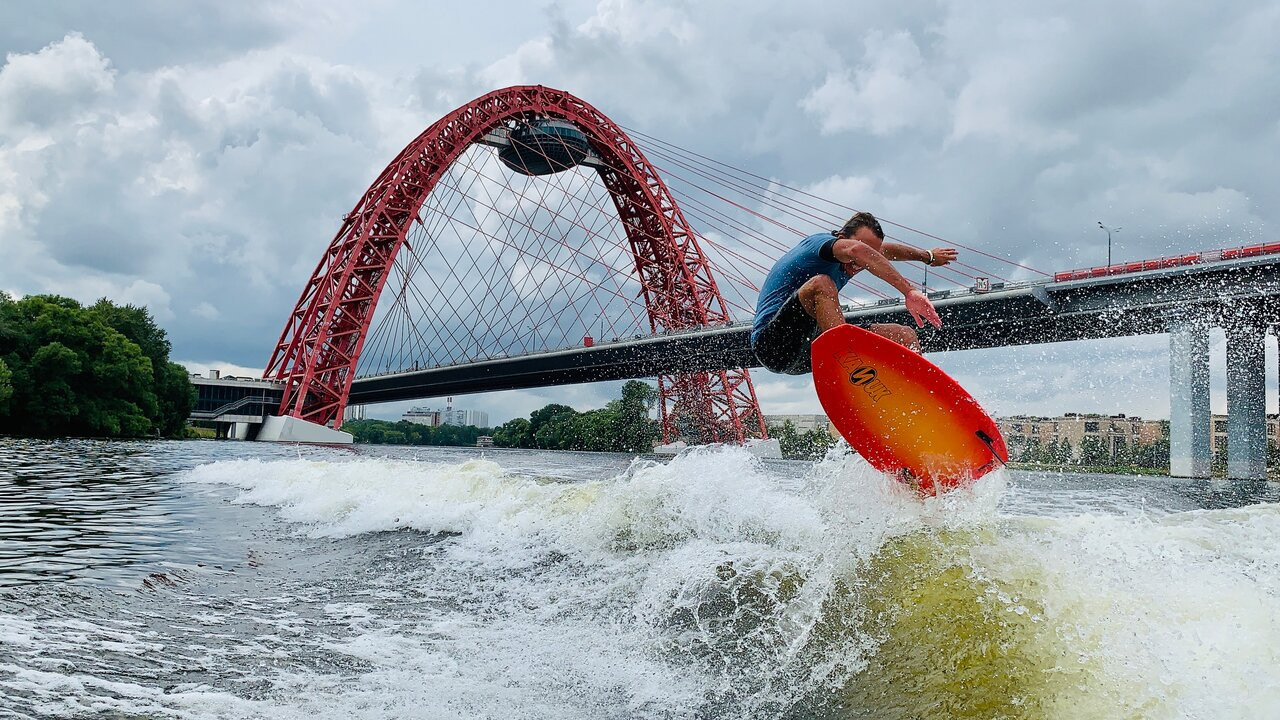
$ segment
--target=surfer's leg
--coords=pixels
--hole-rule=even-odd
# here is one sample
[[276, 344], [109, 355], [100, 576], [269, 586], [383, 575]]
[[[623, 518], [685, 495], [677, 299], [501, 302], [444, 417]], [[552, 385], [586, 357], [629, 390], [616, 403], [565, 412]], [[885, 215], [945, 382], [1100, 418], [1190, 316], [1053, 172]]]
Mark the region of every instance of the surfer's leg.
[[804, 374], [810, 372], [810, 343], [818, 332], [817, 323], [805, 308], [797, 292], [792, 295], [752, 341], [752, 347], [761, 363], [772, 372], [787, 374]]
[[891, 340], [912, 350], [919, 353], [921, 348], [917, 332], [912, 327], [896, 324], [874, 324], [867, 328], [871, 332]]
[[815, 319], [822, 332], [846, 323], [839, 306], [838, 289], [831, 277], [824, 275], [816, 275], [809, 280], [796, 292], [806, 312]]

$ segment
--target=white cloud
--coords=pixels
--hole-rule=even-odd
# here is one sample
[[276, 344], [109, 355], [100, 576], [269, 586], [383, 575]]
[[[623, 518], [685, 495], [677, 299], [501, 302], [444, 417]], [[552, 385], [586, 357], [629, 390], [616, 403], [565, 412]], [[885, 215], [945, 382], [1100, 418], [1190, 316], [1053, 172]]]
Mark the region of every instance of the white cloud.
[[113, 89], [115, 73], [94, 45], [78, 33], [70, 33], [60, 41], [50, 44], [34, 54], [7, 54], [5, 65], [0, 70], [0, 136], [13, 132], [12, 126], [44, 125], [53, 122], [75, 121], [99, 99]]
[[129, 304], [147, 307], [155, 319], [163, 323], [173, 320], [175, 316], [170, 307], [170, 294], [160, 285], [139, 279], [116, 291], [109, 297], [119, 304]]
[[217, 308], [208, 302], [202, 301], [191, 310], [192, 314], [206, 320], [215, 320], [219, 318], [220, 314]]
[[[203, 321], [170, 326], [176, 354], [251, 364], [265, 358], [297, 296], [344, 214], [400, 148], [442, 114], [497, 86], [529, 81], [571, 90], [621, 123], [756, 173], [1045, 271], [1097, 263], [1106, 251], [1097, 220], [1126, 227], [1115, 243], [1117, 257], [1130, 259], [1274, 239], [1280, 206], [1272, 159], [1280, 154], [1280, 101], [1270, 75], [1280, 61], [1280, 7], [1265, 3], [1119, 5], [1094, 0], [1051, 8], [1006, 0], [990, 5], [795, 2], [747, 11], [729, 2], [560, 2], [548, 10], [520, 7], [454, 15], [447, 36], [427, 46], [410, 43], [434, 13], [383, 0], [359, 9], [332, 1], [296, 23], [290, 5], [229, 12], [212, 3], [172, 11], [157, 2], [107, 25], [47, 3], [5, 13], [35, 14], [41, 22], [0, 23], [0, 248], [0, 286], [19, 293], [60, 292], [89, 302], [101, 296], [147, 304], [158, 317], [189, 309], [196, 318], [221, 320], [216, 334]], [[940, 360], [1002, 412], [1107, 409], [1157, 415], [1168, 400], [1158, 370], [1125, 373], [1124, 362], [1156, 369], [1159, 340], [1138, 339], [1044, 348], [1014, 348], [947, 355]], [[806, 380], [758, 375], [765, 412], [817, 411]], [[493, 408], [520, 405], [518, 415], [560, 397], [603, 403], [610, 393], [553, 388], [495, 397]], [[963, 257], [1013, 280], [1034, 275], [964, 251]], [[1080, 369], [1087, 364], [1129, 394], [1091, 389]], [[174, 43], [165, 27], [177, 22], [208, 28]]]
[[696, 41], [699, 35], [698, 29], [683, 12], [683, 8], [672, 7], [653, 0], [601, 0], [598, 4], [594, 15], [578, 26], [578, 31], [593, 38], [605, 38], [611, 41], [633, 45], [644, 45], [653, 41], [664, 42], [675, 41], [677, 45], [687, 46]]
[[828, 73], [824, 83], [802, 99], [801, 107], [820, 119], [822, 132], [826, 134], [858, 129], [882, 136], [906, 129], [934, 124], [947, 113], [947, 100], [933, 75], [934, 69], [927, 66], [916, 43], [908, 32], [898, 32], [887, 35], [875, 31], [869, 35], [864, 58], [852, 72], [847, 68]]
[[191, 373], [209, 377], [209, 370], [218, 370], [222, 377], [229, 376], [248, 378], [261, 378], [263, 374], [263, 367], [248, 367], [225, 361], [215, 360], [196, 361], [192, 360], [173, 360], [178, 364], [183, 366]]

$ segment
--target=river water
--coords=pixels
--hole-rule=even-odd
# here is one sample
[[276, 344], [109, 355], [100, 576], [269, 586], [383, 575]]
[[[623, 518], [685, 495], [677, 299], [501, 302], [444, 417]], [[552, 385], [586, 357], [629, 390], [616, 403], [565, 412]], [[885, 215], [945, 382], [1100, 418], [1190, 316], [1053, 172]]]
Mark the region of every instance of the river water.
[[665, 463], [621, 455], [434, 448], [326, 448], [226, 442], [0, 441], [0, 717], [223, 718], [1280, 718], [1280, 492], [1273, 486], [1071, 474], [993, 473], [970, 489], [922, 504], [849, 454], [833, 454], [820, 463], [762, 462], [732, 447], [695, 451]]

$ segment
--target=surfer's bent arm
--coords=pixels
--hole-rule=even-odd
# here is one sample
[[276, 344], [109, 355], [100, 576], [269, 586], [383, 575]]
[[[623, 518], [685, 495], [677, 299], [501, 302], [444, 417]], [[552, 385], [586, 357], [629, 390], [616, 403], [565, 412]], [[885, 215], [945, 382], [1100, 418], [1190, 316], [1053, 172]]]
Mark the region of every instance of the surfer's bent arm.
[[841, 238], [832, 247], [832, 254], [836, 260], [844, 264], [851, 273], [864, 268], [893, 287], [905, 296], [916, 290], [915, 286], [903, 277], [892, 265], [886, 255], [864, 243], [850, 238]]
[[925, 294], [902, 276], [893, 266], [891, 262], [880, 250], [852, 238], [840, 238], [833, 244], [831, 252], [835, 259], [843, 264], [850, 274], [864, 268], [896, 289], [904, 296], [906, 308], [920, 328], [927, 322], [937, 328], [941, 328], [941, 321], [936, 311]]
[[958, 253], [952, 248], [935, 248], [931, 250], [913, 247], [899, 243], [889, 242], [884, 242], [881, 249], [881, 253], [890, 260], [897, 261], [916, 261], [928, 264], [932, 266], [940, 266], [948, 264], [956, 259]]

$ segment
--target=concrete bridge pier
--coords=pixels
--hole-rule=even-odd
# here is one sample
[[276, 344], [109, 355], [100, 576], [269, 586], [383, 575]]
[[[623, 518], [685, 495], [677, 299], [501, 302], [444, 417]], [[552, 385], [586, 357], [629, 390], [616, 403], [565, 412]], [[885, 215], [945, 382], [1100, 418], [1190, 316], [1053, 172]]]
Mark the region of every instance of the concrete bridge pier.
[[1236, 479], [1265, 479], [1267, 446], [1265, 403], [1265, 326], [1246, 320], [1238, 320], [1226, 326], [1226, 350], [1228, 434], [1227, 476]]
[[1175, 477], [1206, 478], [1210, 475], [1211, 452], [1210, 443], [1209, 320], [1202, 315], [1180, 312], [1167, 315], [1166, 320], [1170, 335], [1170, 474]]

